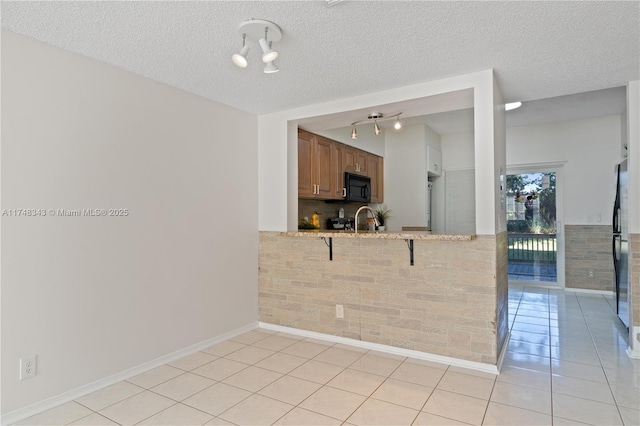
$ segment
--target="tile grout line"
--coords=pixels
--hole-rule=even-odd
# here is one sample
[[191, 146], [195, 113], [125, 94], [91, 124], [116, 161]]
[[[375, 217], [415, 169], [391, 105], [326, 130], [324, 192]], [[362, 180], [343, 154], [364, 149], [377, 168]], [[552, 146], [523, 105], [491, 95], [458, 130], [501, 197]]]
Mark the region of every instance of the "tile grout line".
[[[591, 328], [587, 321], [587, 329], [595, 349], [601, 369], [603, 373], [608, 386], [610, 392], [615, 404], [616, 410], [620, 419], [624, 423], [624, 422], [620, 408], [611, 388], [611, 384], [610, 380], [602, 363], [602, 359], [592, 332]], [[581, 303], [579, 297], [576, 296], [577, 301], [580, 308], [581, 313], [586, 323], [586, 317], [585, 317], [583, 308]], [[605, 302], [608, 303], [605, 298]]]
[[[337, 373], [332, 377], [325, 383], [321, 385], [318, 389], [305, 398], [297, 404], [293, 406], [293, 408], [286, 413], [275, 421], [274, 423], [280, 420], [296, 408], [298, 408], [312, 412], [321, 415], [335, 419], [345, 424], [346, 420], [340, 420], [322, 413], [321, 413], [299, 406], [320, 390], [326, 386], [334, 389], [338, 389], [327, 385], [329, 382], [334, 379], [357, 361], [365, 355], [371, 351], [367, 350], [366, 352], [362, 353], [362, 355], [356, 359], [346, 367], [343, 367], [339, 365], [336, 366], [342, 368], [344, 369]], [[285, 376], [296, 378], [298, 377], [293, 376], [288, 376], [290, 372], [298, 368], [312, 360], [326, 364], [330, 365], [335, 366], [335, 364], [326, 363], [322, 361], [315, 360], [315, 358], [330, 349], [335, 347], [337, 345], [335, 343], [331, 345], [327, 345], [326, 349], [320, 352], [311, 358], [308, 359], [297, 367], [291, 370], [287, 373], [283, 374], [283, 378]], [[281, 351], [293, 345], [298, 342], [295, 342], [288, 346], [275, 353], [283, 353]], [[297, 341], [299, 342], [306, 341], [306, 339], [301, 339]], [[307, 343], [312, 343], [314, 342], [307, 341]], [[304, 379], [299, 379], [302, 380], [311, 381]], [[367, 397], [363, 403], [369, 398]], [[350, 416], [354, 413], [352, 412], [349, 416]], [[311, 383], [320, 384], [315, 382]]]
[[[220, 414], [214, 417], [219, 418], [220, 418], [226, 421], [229, 421], [225, 419], [220, 417], [219, 416], [226, 412], [235, 407], [252, 396], [257, 395], [263, 396], [263, 397], [267, 398], [272, 399], [279, 402], [284, 402], [273, 398], [270, 398], [266, 396], [258, 394], [259, 391], [265, 388], [273, 383], [273, 382], [264, 386], [257, 391], [252, 393], [248, 396], [239, 401], [235, 404], [229, 407], [220, 413]], [[317, 356], [326, 351], [336, 345], [330, 345], [332, 346], [327, 346], [327, 348], [317, 354], [313, 357], [308, 359], [302, 364], [299, 366], [295, 368], [297, 368], [305, 364], [316, 357]], [[282, 350], [294, 345], [297, 343], [305, 341], [305, 339], [300, 339], [290, 345], [287, 346], [279, 351], [275, 351], [274, 354], [277, 353], [283, 353]], [[265, 339], [260, 339], [246, 346], [249, 347], [249, 346], [254, 347], [258, 348], [260, 347], [254, 346], [253, 346], [254, 344], [260, 342], [258, 341], [264, 340], [269, 337], [268, 335]], [[299, 406], [297, 405], [296, 405], [284, 414], [280, 418], [276, 419], [276, 422], [281, 418], [285, 416], [295, 408]], [[233, 376], [241, 371], [244, 371], [246, 368], [242, 370], [241, 370], [236, 373], [232, 374], [226, 378]], [[237, 351], [233, 351], [226, 355], [229, 355]], [[286, 373], [281, 375], [283, 376], [283, 377], [289, 374]], [[233, 386], [227, 383], [224, 383], [229, 386]], [[251, 364], [247, 368], [254, 365], [255, 364]], [[276, 333], [271, 335], [271, 336], [275, 335], [277, 335], [277, 333]], [[246, 391], [248, 390], [240, 388], [238, 388]], [[285, 402], [284, 401], [285, 404], [292, 405]], [[309, 343], [313, 343], [311, 342], [306, 342]], [[261, 367], [257, 367], [255, 368], [259, 368]], [[305, 398], [305, 400], [307, 399], [309, 398]], [[267, 356], [265, 359], [268, 358]], [[241, 342], [236, 342], [239, 343]], [[240, 348], [243, 349], [245, 348]], [[262, 360], [258, 361], [259, 362]], [[272, 370], [267, 370], [270, 371]], [[317, 413], [320, 414], [322, 413]]]
[[[521, 290], [516, 304], [514, 299], [509, 301], [516, 305], [513, 320], [509, 328], [511, 330], [519, 318], [527, 315], [520, 315], [520, 311], [524, 312], [525, 308], [535, 309], [537, 305], [539, 310], [546, 304], [547, 310], [546, 315], [547, 329], [549, 340], [548, 345], [549, 367], [548, 373], [550, 377], [551, 389], [551, 419], [553, 423], [554, 416], [554, 395], [562, 395], [589, 402], [597, 402], [608, 405], [615, 405], [618, 416], [624, 421], [621, 410], [622, 406], [618, 404], [618, 400], [613, 393], [611, 381], [603, 363], [603, 355], [602, 350], [605, 346], [598, 346], [596, 340], [606, 343], [608, 342], [603, 338], [615, 337], [619, 337], [619, 329], [617, 334], [615, 328], [608, 334], [605, 333], [606, 327], [605, 321], [611, 320], [605, 316], [593, 315], [601, 305], [586, 297], [582, 298], [575, 294], [562, 296], [567, 298], [567, 300], [562, 299], [562, 304], [559, 303], [561, 300], [556, 290], [550, 289], [537, 289], [532, 293], [536, 295], [530, 301], [524, 300], [526, 287]], [[370, 400], [382, 401], [395, 406], [412, 409], [410, 407], [376, 398], [371, 396], [383, 386], [400, 367], [405, 364], [413, 364], [406, 361], [411, 358], [405, 357], [389, 374], [381, 375], [353, 368], [353, 365], [365, 356], [372, 353], [370, 349], [364, 352], [354, 351], [359, 353], [359, 356], [345, 366], [334, 364], [330, 362], [320, 361], [315, 359], [336, 346], [336, 344], [324, 345], [325, 347], [311, 358], [303, 357], [298, 358], [305, 358], [301, 364], [285, 373], [256, 366], [261, 362], [277, 354], [282, 354], [296, 356], [282, 351], [300, 342], [315, 343], [304, 338], [300, 339], [291, 339], [295, 341], [277, 350], [270, 349], [255, 345], [273, 336], [278, 336], [280, 333], [263, 333], [265, 336], [248, 344], [230, 339], [228, 340], [243, 346], [222, 356], [218, 356], [201, 350], [197, 352], [217, 357], [190, 370], [187, 370], [167, 364], [163, 365], [177, 370], [180, 373], [176, 376], [160, 382], [148, 388], [136, 384], [127, 380], [122, 380], [121, 383], [129, 383], [130, 385], [138, 387], [141, 391], [121, 400], [102, 408], [101, 411], [141, 394], [146, 391], [167, 399], [174, 403], [141, 420], [143, 422], [150, 418], [166, 411], [179, 404], [183, 405], [210, 416], [224, 420], [217, 416], [184, 403], [183, 401], [220, 383], [242, 390], [246, 392], [248, 390], [223, 382], [225, 380], [252, 367], [260, 368], [280, 375], [279, 378], [255, 391], [249, 391], [249, 395], [239, 401], [235, 404], [225, 409], [221, 414], [231, 409], [252, 396], [258, 395], [271, 400], [289, 404], [288, 402], [269, 396], [258, 394], [265, 388], [284, 377], [296, 377], [288, 375], [294, 370], [306, 364], [313, 360], [325, 364], [341, 368], [341, 370], [324, 383], [311, 382], [321, 387], [297, 404], [291, 404], [293, 407], [280, 417], [276, 422], [290, 413], [296, 408], [300, 408], [312, 412], [316, 412], [299, 406], [305, 401], [322, 388], [340, 389], [329, 385], [330, 382], [347, 370], [351, 370], [374, 375], [383, 378], [382, 382], [368, 395], [362, 395], [358, 393], [341, 389], [339, 390], [366, 397], [361, 404], [360, 404], [348, 415], [346, 420], [334, 419], [345, 424], [349, 418], [365, 404]], [[588, 336], [584, 336], [586, 345], [587, 340], [593, 345], [599, 365], [595, 366], [587, 363], [585, 366], [594, 367], [600, 367], [600, 371], [604, 374], [605, 384], [595, 380], [581, 379], [580, 377], [566, 376], [567, 378], [585, 380], [607, 386], [610, 394], [612, 398], [613, 404], [599, 400], [592, 400], [584, 397], [574, 396], [569, 393], [560, 393], [554, 392], [554, 371], [552, 367], [554, 359], [553, 354], [554, 347], [551, 343], [551, 338], [554, 337], [559, 340], [562, 336], [558, 333], [555, 337], [551, 335], [552, 328], [552, 319], [554, 315], [559, 329], [560, 323], [579, 315], [580, 318], [575, 323], [580, 322], [585, 325]], [[152, 389], [156, 387], [186, 375], [188, 373], [214, 381], [213, 383], [185, 398], [181, 402], [175, 399], [159, 393]], [[246, 366], [220, 380], [215, 380], [192, 371], [221, 359], [237, 362]], [[233, 354], [247, 348], [261, 349], [272, 353], [251, 364], [227, 358]], [[446, 374], [451, 371], [451, 366], [444, 363], [445, 367], [442, 374], [426, 399], [422, 404], [413, 420], [414, 423], [422, 412], [438, 387], [443, 381]], [[481, 422], [486, 421], [489, 406], [499, 378], [495, 377], [486, 404]], [[77, 421], [95, 414], [102, 416], [118, 424], [116, 421], [94, 410], [73, 399], [74, 403], [89, 410], [91, 413], [73, 421]], [[612, 366], [608, 368], [614, 373], [619, 372], [625, 366], [619, 363], [616, 367], [615, 359], [610, 359], [607, 357], [608, 361]], [[570, 364], [578, 364], [583, 365], [582, 361], [565, 361]], [[605, 297], [604, 303], [608, 309], [612, 308]], [[571, 305], [565, 304], [571, 301], [575, 301], [576, 306]], [[539, 414], [545, 414], [534, 410], [524, 409]], [[552, 305], [556, 302], [555, 312], [552, 312]], [[544, 303], [540, 300], [543, 294], [546, 298]], [[317, 414], [332, 418], [334, 417], [321, 413]], [[504, 404], [516, 408], [520, 408], [516, 405]], [[450, 391], [447, 391], [463, 395], [467, 394]], [[558, 364], [564, 360], [557, 358]], [[587, 321], [588, 316], [594, 321]], [[558, 420], [565, 417], [557, 416]], [[406, 382], [400, 379], [395, 379], [407, 383], [413, 382]], [[557, 346], [558, 351], [563, 347]], [[535, 353], [528, 353], [528, 355], [535, 355]], [[280, 336], [285, 338], [288, 336], [282, 335]], [[601, 323], [604, 327], [599, 327]], [[336, 361], [340, 361], [339, 357]], [[537, 324], [530, 324], [534, 326]], [[444, 418], [450, 417], [442, 416]]]
[[[338, 373], [330, 379], [318, 389], [298, 404], [296, 407], [299, 407], [300, 405], [301, 404], [319, 391], [326, 386], [335, 389], [341, 390], [347, 392], [349, 392], [342, 389], [334, 388], [328, 385], [328, 383], [344, 372], [349, 366], [343, 368], [343, 370]], [[337, 419], [344, 424], [349, 417], [359, 409], [361, 405], [367, 401], [369, 397], [367, 397], [359, 406], [350, 413], [345, 420]], [[351, 363], [349, 365], [353, 365], [357, 360], [361, 358], [366, 354], [370, 352], [368, 349], [366, 352], [362, 353], [362, 355]], [[328, 417], [332, 417], [322, 413], [316, 413], [319, 414], [324, 415]], [[357, 395], [361, 395], [354, 392], [350, 392]], [[302, 410], [307, 408], [300, 407]], [[320, 355], [324, 351], [315, 356]], [[335, 344], [332, 346], [330, 347], [335, 347]], [[308, 410], [314, 412], [316, 411], [310, 410]], [[316, 357], [309, 359], [311, 360]], [[315, 361], [318, 362], [323, 362], [321, 361]]]
[[[553, 426], [554, 412], [554, 390], [553, 369], [552, 346], [550, 343], [549, 347], [549, 358], [550, 362], [549, 366], [550, 390], [550, 410], [551, 422]], [[550, 297], [549, 290], [547, 290], [547, 308], [548, 312], [547, 317], [548, 321], [549, 341], [551, 343], [551, 302]], [[556, 314], [559, 322], [559, 310], [556, 306]]]

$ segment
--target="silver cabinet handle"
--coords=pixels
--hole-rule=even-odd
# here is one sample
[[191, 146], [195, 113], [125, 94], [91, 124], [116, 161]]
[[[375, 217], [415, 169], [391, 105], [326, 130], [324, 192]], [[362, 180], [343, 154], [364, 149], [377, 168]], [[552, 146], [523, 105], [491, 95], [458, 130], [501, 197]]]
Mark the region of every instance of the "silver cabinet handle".
[[343, 197], [346, 197], [346, 187], [343, 187], [342, 194]]
[[313, 194], [317, 194], [317, 186], [315, 183], [313, 186]]

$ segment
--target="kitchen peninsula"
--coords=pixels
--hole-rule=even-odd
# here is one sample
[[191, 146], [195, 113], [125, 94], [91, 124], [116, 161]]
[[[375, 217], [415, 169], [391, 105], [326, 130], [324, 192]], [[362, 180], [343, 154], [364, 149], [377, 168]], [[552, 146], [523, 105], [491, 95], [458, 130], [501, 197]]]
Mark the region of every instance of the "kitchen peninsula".
[[[287, 232], [260, 232], [259, 283], [259, 314], [261, 322], [381, 344], [495, 366], [498, 361], [499, 351], [507, 335], [507, 281], [496, 277], [496, 268], [506, 267], [506, 257], [496, 253], [506, 253], [506, 233], [496, 236], [435, 234], [427, 232], [390, 232], [291, 231]], [[336, 305], [344, 306], [344, 318], [336, 318]], [[414, 266], [410, 265], [409, 241], [413, 242]], [[330, 260], [328, 241], [331, 237], [332, 243]]]

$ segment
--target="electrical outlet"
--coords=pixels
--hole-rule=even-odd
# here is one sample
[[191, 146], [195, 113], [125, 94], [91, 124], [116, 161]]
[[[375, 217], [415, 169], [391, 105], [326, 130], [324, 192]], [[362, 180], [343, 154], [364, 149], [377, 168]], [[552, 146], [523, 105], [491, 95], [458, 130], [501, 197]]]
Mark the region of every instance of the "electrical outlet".
[[341, 319], [345, 318], [344, 317], [344, 309], [343, 305], [336, 305], [336, 318]]
[[21, 358], [20, 361], [20, 369], [19, 380], [23, 380], [35, 376], [37, 371], [36, 356]]
[[593, 278], [595, 277], [595, 273], [594, 269], [588, 269], [588, 276], [589, 278]]

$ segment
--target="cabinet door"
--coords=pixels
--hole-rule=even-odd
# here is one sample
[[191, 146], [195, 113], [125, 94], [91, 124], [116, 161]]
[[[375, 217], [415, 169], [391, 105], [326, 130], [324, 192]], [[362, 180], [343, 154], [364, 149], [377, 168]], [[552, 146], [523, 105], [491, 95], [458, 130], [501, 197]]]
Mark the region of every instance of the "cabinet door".
[[333, 170], [334, 174], [335, 184], [334, 199], [342, 199], [346, 196], [346, 191], [344, 191], [344, 179], [345, 165], [344, 163], [346, 155], [346, 145], [339, 143], [335, 143], [333, 153], [334, 151], [334, 161]]
[[359, 174], [366, 175], [367, 165], [367, 157], [368, 153], [353, 147], [345, 146], [345, 170], [351, 173], [355, 173]]
[[367, 175], [368, 165], [368, 157], [370, 154], [364, 151], [358, 150], [357, 149], [356, 162], [356, 172], [363, 175]]
[[311, 198], [315, 197], [315, 188], [313, 180], [313, 146], [315, 142], [315, 136], [304, 131], [298, 131], [298, 196], [302, 198]]
[[371, 180], [371, 203], [381, 203], [384, 201], [383, 196], [383, 158], [372, 154], [368, 154], [367, 159], [367, 174]]
[[314, 182], [317, 186], [316, 197], [324, 199], [330, 199], [334, 198], [335, 189], [334, 156], [334, 142], [328, 139], [317, 136], [313, 154], [315, 158], [315, 173]]
[[344, 157], [344, 163], [345, 171], [352, 173], [355, 173], [356, 171], [357, 154], [358, 150], [355, 148], [345, 145]]

